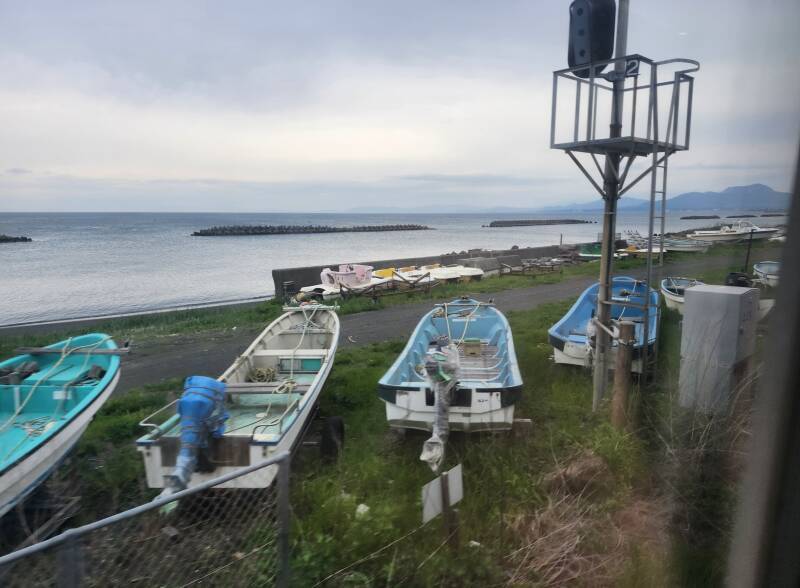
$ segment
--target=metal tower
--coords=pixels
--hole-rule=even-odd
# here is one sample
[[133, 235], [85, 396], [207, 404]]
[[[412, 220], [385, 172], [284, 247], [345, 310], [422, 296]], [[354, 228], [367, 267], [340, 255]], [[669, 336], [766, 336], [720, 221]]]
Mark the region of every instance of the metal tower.
[[[550, 147], [565, 151], [605, 201], [603, 224], [604, 231], [596, 323], [595, 374], [593, 408], [597, 408], [605, 390], [608, 369], [609, 337], [614, 337], [610, 319], [611, 297], [610, 287], [613, 262], [617, 200], [648, 175], [651, 179], [647, 250], [646, 283], [650, 289], [653, 278], [653, 250], [656, 219], [660, 222], [658, 244], [658, 263], [663, 265], [663, 238], [665, 227], [668, 158], [675, 153], [689, 148], [694, 78], [691, 74], [699, 70], [699, 62], [687, 59], [673, 59], [657, 62], [637, 54], [625, 55], [625, 41], [619, 42], [619, 37], [628, 26], [620, 21], [617, 49], [624, 56], [556, 71], [553, 76]], [[645, 344], [649, 339], [649, 306], [613, 300], [614, 305], [641, 307], [644, 314], [643, 332]], [[647, 161], [647, 167], [630, 182], [627, 175], [637, 157]], [[643, 371], [648, 365], [648, 344], [643, 345]], [[590, 171], [593, 165], [599, 176], [597, 180]], [[601, 166], [598, 156], [605, 156], [605, 165]], [[610, 72], [602, 73], [604, 66], [611, 66]]]

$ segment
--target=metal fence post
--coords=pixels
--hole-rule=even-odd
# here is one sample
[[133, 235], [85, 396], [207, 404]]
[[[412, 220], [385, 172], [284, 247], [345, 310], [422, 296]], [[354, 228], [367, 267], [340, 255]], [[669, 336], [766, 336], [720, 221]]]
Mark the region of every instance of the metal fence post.
[[278, 480], [278, 518], [279, 530], [278, 543], [279, 557], [277, 583], [278, 588], [285, 588], [289, 586], [290, 564], [289, 530], [290, 520], [289, 504], [290, 478], [290, 457], [287, 455], [279, 465]]
[[56, 567], [57, 571], [56, 584], [57, 588], [77, 588], [81, 586], [84, 575], [85, 575], [83, 553], [80, 544], [80, 538], [76, 536], [71, 536], [58, 548], [56, 556]]

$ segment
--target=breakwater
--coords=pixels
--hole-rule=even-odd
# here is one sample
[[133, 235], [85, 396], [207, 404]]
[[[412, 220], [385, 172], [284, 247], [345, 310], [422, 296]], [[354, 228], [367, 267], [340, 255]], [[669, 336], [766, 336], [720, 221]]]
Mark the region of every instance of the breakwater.
[[394, 224], [392, 225], [377, 225], [338, 227], [319, 225], [309, 225], [305, 226], [295, 225], [250, 225], [218, 226], [193, 232], [191, 236], [240, 236], [263, 235], [281, 235], [306, 234], [364, 232], [416, 231], [423, 230], [434, 230], [427, 226], [415, 224]]
[[531, 219], [527, 220], [496, 220], [489, 223], [488, 227], [495, 228], [509, 227], [528, 226], [558, 225], [567, 224], [594, 224], [598, 221], [571, 219]]
[[23, 236], [13, 237], [15, 236], [9, 236], [4, 234], [0, 234], [0, 243], [6, 243], [27, 242], [31, 242], [32, 240], [31, 238]]
[[718, 219], [721, 217], [717, 215], [689, 215], [687, 216], [681, 216], [680, 219], [683, 220], [690, 220], [711, 219]]

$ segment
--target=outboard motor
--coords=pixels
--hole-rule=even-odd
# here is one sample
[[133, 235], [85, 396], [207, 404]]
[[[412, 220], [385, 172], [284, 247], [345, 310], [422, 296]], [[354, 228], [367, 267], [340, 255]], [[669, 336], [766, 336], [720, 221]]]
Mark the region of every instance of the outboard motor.
[[752, 287], [752, 281], [749, 276], [745, 273], [739, 272], [732, 272], [726, 275], [725, 281], [725, 285], [729, 286], [746, 287]]
[[226, 387], [225, 383], [214, 379], [202, 376], [191, 376], [185, 380], [184, 391], [178, 403], [181, 432], [180, 439], [181, 445], [172, 475], [167, 476], [166, 487], [174, 493], [186, 488], [197, 465], [199, 450], [208, 446], [209, 437], [218, 438], [224, 434], [225, 422], [229, 416], [224, 406]]

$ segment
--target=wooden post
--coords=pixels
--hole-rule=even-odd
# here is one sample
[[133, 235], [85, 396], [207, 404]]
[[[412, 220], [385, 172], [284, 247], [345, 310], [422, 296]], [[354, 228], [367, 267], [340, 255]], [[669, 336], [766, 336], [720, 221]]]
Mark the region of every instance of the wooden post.
[[635, 328], [634, 323], [627, 321], [618, 323], [619, 332], [614, 380], [614, 385], [611, 410], [611, 421], [613, 426], [621, 431], [628, 426], [628, 406], [632, 375], [631, 374], [632, 353], [634, 340]]
[[446, 538], [449, 546], [453, 549], [457, 548], [458, 544], [458, 525], [455, 511], [451, 508], [450, 502], [448, 472], [443, 472], [440, 478], [441, 484], [442, 511], [444, 532]]

